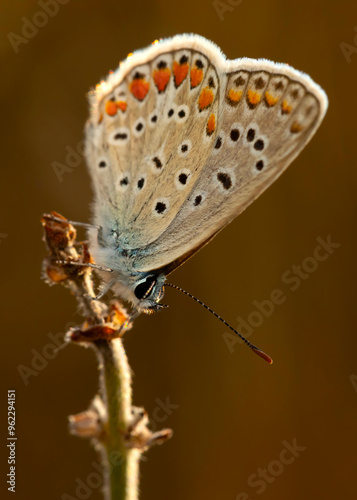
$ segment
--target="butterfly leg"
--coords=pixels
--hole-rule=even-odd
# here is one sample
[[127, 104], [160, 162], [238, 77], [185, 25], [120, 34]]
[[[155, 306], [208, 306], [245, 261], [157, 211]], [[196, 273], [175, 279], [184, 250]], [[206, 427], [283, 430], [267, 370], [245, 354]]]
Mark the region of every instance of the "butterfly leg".
[[134, 319], [140, 315], [140, 311], [137, 309], [135, 309], [130, 315], [126, 321], [122, 324], [119, 330], [119, 335], [120, 337], [124, 335], [126, 329], [127, 329]]
[[[49, 214], [45, 214], [43, 217], [46, 219], [50, 219], [51, 221], [58, 222], [62, 224], [70, 224], [73, 226], [84, 227], [88, 229], [95, 229], [98, 231], [97, 236], [98, 241], [99, 245], [102, 240], [103, 236], [103, 227], [95, 224], [90, 224], [87, 222], [79, 222], [71, 220], [69, 220], [64, 217], [56, 212], [52, 212]], [[101, 269], [100, 270], [107, 271], [110, 269]], [[99, 269], [97, 265], [96, 269]], [[93, 267], [95, 266], [91, 266], [89, 267]]]
[[52, 213], [50, 214], [46, 214], [44, 217], [53, 221], [61, 223], [66, 223], [70, 224], [74, 226], [96, 229], [100, 232], [103, 228], [101, 226], [88, 223], [73, 221], [57, 216]]
[[91, 297], [92, 300], [100, 300], [112, 287], [115, 284], [116, 280], [112, 280], [106, 284], [99, 293], [95, 297]]
[[102, 266], [90, 263], [86, 263], [74, 261], [56, 260], [55, 263], [61, 265], [70, 265], [77, 266], [88, 267], [102, 271], [109, 272], [113, 272], [113, 269], [109, 268], [105, 266]]

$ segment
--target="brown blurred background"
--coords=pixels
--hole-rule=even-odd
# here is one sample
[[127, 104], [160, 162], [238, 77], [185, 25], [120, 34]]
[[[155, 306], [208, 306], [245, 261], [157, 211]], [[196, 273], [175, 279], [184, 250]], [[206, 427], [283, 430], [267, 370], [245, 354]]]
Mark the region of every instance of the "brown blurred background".
[[[256, 303], [268, 299], [273, 289], [281, 289], [287, 300], [254, 329], [250, 338], [275, 359], [271, 367], [237, 343], [230, 349], [224, 339], [226, 328], [194, 302], [169, 289], [164, 300], [171, 307], [157, 315], [140, 317], [124, 341], [134, 375], [134, 403], [145, 407], [151, 416], [165, 399], [179, 406], [154, 426], [174, 428], [173, 440], [148, 452], [141, 466], [141, 500], [254, 500], [261, 496], [266, 500], [355, 498], [357, 388], [355, 268], [356, 149], [357, 5], [347, 0], [336, 2], [302, 0], [298, 2], [272, 1], [195, 0], [165, 1], [68, 1], [24, 44], [8, 33], [21, 36], [27, 20], [43, 21], [41, 2], [2, 1], [1, 26], [2, 169], [0, 222], [2, 359], [1, 370], [3, 417], [6, 412], [7, 388], [17, 389], [17, 499], [60, 499], [65, 492], [75, 498], [76, 478], [85, 481], [98, 457], [88, 443], [68, 434], [66, 416], [84, 410], [97, 389], [97, 368], [93, 351], [70, 345], [39, 365], [25, 384], [18, 367], [34, 369], [33, 356], [48, 350], [49, 333], [61, 335], [69, 324], [79, 322], [74, 300], [63, 287], [49, 287], [40, 279], [42, 259], [45, 255], [40, 216], [53, 209], [76, 221], [89, 221], [92, 194], [85, 164], [82, 160], [59, 180], [53, 169], [53, 162], [65, 163], [67, 151], [80, 145], [87, 113], [86, 91], [131, 51], [146, 46], [156, 38], [193, 31], [215, 41], [230, 58], [246, 56], [286, 62], [312, 76], [328, 93], [331, 106], [317, 135], [290, 168], [258, 201], [172, 276], [170, 280], [197, 295], [236, 327], [238, 317], [255, 321]], [[329, 236], [339, 247], [293, 290], [281, 277], [314, 253], [318, 239]], [[281, 465], [279, 457], [284, 448], [295, 440], [300, 450], [292, 463]], [[8, 470], [5, 441], [2, 448], [2, 496], [7, 493], [4, 477]], [[102, 498], [98, 488], [87, 497], [93, 500]], [[259, 469], [267, 469], [267, 479], [258, 480]], [[5, 419], [0, 432], [6, 437]]]

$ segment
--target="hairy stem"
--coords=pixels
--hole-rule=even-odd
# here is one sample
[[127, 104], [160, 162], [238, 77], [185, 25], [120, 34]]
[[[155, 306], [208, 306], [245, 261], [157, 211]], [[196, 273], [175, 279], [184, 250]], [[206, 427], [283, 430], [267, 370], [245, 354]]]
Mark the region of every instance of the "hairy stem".
[[136, 500], [138, 496], [138, 476], [140, 452], [134, 449], [129, 449], [124, 445], [123, 435], [126, 431], [131, 419], [132, 397], [130, 369], [121, 339], [107, 340], [99, 340], [95, 342], [99, 354], [101, 377], [101, 395], [107, 409], [107, 418], [106, 435], [104, 445], [109, 471], [107, 478], [108, 483], [105, 488], [106, 494], [106, 500]]
[[131, 328], [131, 319], [116, 299], [109, 304], [96, 300], [91, 300], [94, 295], [92, 272], [92, 257], [85, 243], [80, 244], [79, 249], [76, 240], [76, 231], [73, 225], [61, 215], [55, 212], [44, 214], [41, 220], [44, 228], [45, 241], [49, 252], [43, 263], [43, 276], [49, 284], [63, 284], [76, 297], [80, 310], [85, 317], [82, 327], [71, 328], [66, 335], [66, 341], [93, 346], [98, 356], [100, 376], [100, 396], [96, 396], [87, 410], [76, 415], [70, 416], [70, 429], [73, 434], [91, 439], [101, 453], [103, 462], [104, 492], [106, 500], [138, 500], [138, 487], [139, 461], [142, 454], [154, 444], [161, 444], [173, 435], [170, 429], [153, 432], [148, 428], [149, 419], [144, 409], [132, 407], [131, 371], [120, 337], [125, 329]]

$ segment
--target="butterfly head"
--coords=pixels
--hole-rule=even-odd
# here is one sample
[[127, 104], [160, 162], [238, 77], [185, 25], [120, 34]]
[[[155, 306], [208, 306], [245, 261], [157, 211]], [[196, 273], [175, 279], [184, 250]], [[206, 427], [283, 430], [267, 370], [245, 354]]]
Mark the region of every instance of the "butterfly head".
[[[101, 264], [93, 266], [102, 271], [101, 276], [103, 283], [101, 293], [96, 297], [101, 299], [110, 289], [125, 301], [131, 303], [135, 310], [140, 313], [142, 312], [147, 313], [155, 312], [166, 306], [159, 303], [164, 294], [164, 283], [166, 278], [166, 274], [160, 270], [152, 271], [139, 271], [133, 268], [132, 264], [135, 256], [135, 251], [120, 248], [120, 242], [117, 234], [113, 237], [114, 231], [101, 225], [99, 233], [93, 232], [89, 234], [91, 245], [92, 254], [95, 262]], [[109, 225], [112, 225], [111, 220]]]
[[166, 306], [159, 303], [164, 294], [164, 288], [165, 274], [158, 275], [152, 274], [148, 274], [136, 281], [133, 286], [133, 291], [136, 301], [135, 307], [139, 310], [148, 313], [155, 312]]

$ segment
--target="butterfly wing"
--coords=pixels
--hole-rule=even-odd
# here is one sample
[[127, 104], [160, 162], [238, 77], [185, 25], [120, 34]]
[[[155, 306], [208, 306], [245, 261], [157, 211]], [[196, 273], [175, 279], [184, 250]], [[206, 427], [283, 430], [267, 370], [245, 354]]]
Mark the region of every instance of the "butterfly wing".
[[219, 111], [220, 83], [216, 70], [209, 57], [196, 48], [195, 37], [188, 37], [191, 43], [187, 44], [186, 37], [177, 37], [138, 53], [124, 63], [121, 68], [97, 89], [92, 98], [93, 111], [87, 129], [87, 157], [94, 184], [96, 223], [104, 227], [107, 221], [115, 219], [115, 229], [120, 235], [120, 247], [127, 250], [144, 248], [151, 244], [172, 224], [210, 156], [215, 137], [215, 125], [212, 121]]
[[189, 258], [260, 195], [289, 165], [312, 137], [322, 120], [327, 108], [327, 100], [324, 92], [305, 75], [286, 66], [264, 61], [241, 60], [229, 63], [233, 71], [228, 70], [225, 88], [222, 89], [217, 134], [211, 155], [203, 169], [201, 174], [174, 221], [155, 243], [147, 248], [148, 254], [143, 257], [138, 265], [141, 269], [164, 268], [166, 274]]
[[[183, 35], [163, 42], [134, 56], [96, 92], [88, 136], [89, 161], [95, 186], [97, 223], [104, 225], [109, 210], [111, 220], [115, 219], [121, 238], [121, 247], [135, 251], [133, 266], [136, 271], [163, 269], [166, 275], [196, 252], [265, 190], [288, 166], [314, 134], [322, 120], [327, 108], [327, 96], [309, 77], [285, 65], [259, 60], [242, 59], [227, 61], [214, 44], [196, 35]], [[108, 168], [99, 166], [103, 160]]]

